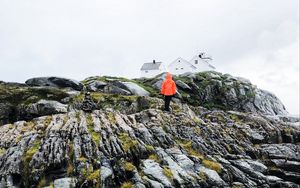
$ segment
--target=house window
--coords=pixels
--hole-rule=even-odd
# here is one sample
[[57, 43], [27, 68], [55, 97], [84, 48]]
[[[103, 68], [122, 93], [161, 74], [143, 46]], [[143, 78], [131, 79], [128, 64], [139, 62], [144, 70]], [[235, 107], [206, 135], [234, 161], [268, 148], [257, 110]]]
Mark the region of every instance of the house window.
[[183, 70], [185, 68], [180, 68]]
[[148, 71], [145, 71], [145, 73], [148, 73]]
[[175, 69], [178, 70], [178, 68]]
[[198, 60], [195, 60], [195, 64], [198, 64]]

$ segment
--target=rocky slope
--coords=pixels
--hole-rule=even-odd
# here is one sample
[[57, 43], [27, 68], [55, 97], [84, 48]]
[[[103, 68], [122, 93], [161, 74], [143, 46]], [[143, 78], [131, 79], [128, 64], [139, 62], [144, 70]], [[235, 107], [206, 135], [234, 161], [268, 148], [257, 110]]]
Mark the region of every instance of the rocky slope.
[[[281, 187], [300, 187], [300, 130], [299, 119], [288, 117], [283, 105], [274, 95], [258, 89], [246, 80], [213, 72], [205, 72], [200, 74], [175, 77], [179, 92], [171, 104], [172, 114], [161, 111], [163, 100], [156, 94], [162, 78], [129, 80], [124, 78], [100, 77], [90, 77], [81, 83], [71, 80], [56, 78], [35, 78], [26, 84], [8, 83], [0, 83], [0, 151], [0, 187], [121, 187], [125, 188], [138, 187]], [[90, 95], [83, 93], [90, 90]]]

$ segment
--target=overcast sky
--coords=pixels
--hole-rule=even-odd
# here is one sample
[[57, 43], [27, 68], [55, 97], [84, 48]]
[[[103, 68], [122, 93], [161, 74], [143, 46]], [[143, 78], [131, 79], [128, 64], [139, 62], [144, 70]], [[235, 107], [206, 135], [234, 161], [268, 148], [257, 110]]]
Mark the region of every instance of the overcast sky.
[[90, 0], [86, 1], [78, 0], [0, 0], [0, 80], [23, 82], [30, 77], [56, 75], [80, 80], [93, 75], [112, 75], [128, 77], [138, 77], [141, 65], [154, 59], [168, 63], [180, 56], [188, 60], [201, 51], [205, 51], [214, 58], [213, 65], [221, 72], [248, 78], [260, 88], [268, 90], [276, 94], [285, 105], [291, 114], [299, 114], [299, 0], [182, 0]]

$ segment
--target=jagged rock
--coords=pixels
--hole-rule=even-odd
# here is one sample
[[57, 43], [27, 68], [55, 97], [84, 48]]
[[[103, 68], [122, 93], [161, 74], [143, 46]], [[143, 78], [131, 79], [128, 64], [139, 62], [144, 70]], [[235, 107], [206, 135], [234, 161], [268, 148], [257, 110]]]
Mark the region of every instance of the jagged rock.
[[192, 90], [187, 84], [180, 80], [176, 80], [176, 85], [184, 90], [191, 91]]
[[287, 112], [284, 106], [278, 98], [273, 94], [267, 91], [263, 90], [258, 90], [257, 88], [255, 95], [254, 105], [258, 110], [260, 112], [267, 115], [283, 115], [287, 114]]
[[[251, 144], [251, 137], [246, 135], [238, 140], [235, 140], [235, 145], [225, 146], [224, 143], [229, 143], [234, 140], [227, 134], [219, 134], [224, 130], [228, 131], [234, 137], [239, 135], [240, 130], [222, 123], [234, 114], [240, 118], [249, 118], [238, 121], [245, 128], [250, 121], [254, 125], [256, 120], [260, 122], [255, 129], [259, 129], [263, 126], [270, 126], [267, 118], [263, 124], [261, 119], [235, 112], [209, 111], [200, 108], [199, 113], [206, 113], [201, 118], [197, 116], [198, 111], [190, 109], [188, 105], [182, 105], [176, 114], [166, 114], [156, 109], [147, 109], [135, 114], [125, 115], [110, 109], [90, 113], [80, 112], [72, 112], [34, 119], [30, 124], [23, 121], [0, 127], [0, 148], [7, 148], [0, 155], [0, 182], [9, 183], [13, 185], [24, 185], [23, 179], [17, 177], [23, 175], [24, 155], [29, 169], [33, 171], [27, 179], [35, 185], [40, 179], [40, 174], [49, 178], [55, 175], [56, 179], [67, 178], [66, 173], [79, 172], [76, 176], [76, 185], [92, 186], [98, 183], [103, 187], [118, 187], [126, 181], [131, 181], [133, 185], [143, 187], [151, 186], [158, 187], [174, 187], [178, 186], [187, 187], [216, 186], [220, 187], [233, 185], [229, 177], [234, 177], [235, 181], [242, 183], [246, 187], [254, 187], [268, 185], [270, 177], [265, 176], [267, 172], [283, 180], [279, 182], [273, 182], [274, 185], [295, 185], [291, 182], [297, 183], [297, 170], [298, 162], [294, 161], [297, 157], [296, 151], [298, 147], [293, 144], [268, 144], [262, 145], [260, 149], [251, 149], [259, 155], [274, 147], [281, 152], [280, 155], [286, 155], [290, 158], [288, 162], [267, 160], [268, 156], [264, 157], [265, 164], [253, 159], [245, 152], [241, 155], [228, 154], [223, 157], [213, 155], [220, 152], [227, 153], [225, 148], [230, 147], [234, 153], [240, 147], [251, 148], [251, 146], [245, 147], [244, 143]], [[281, 175], [269, 170], [267, 165], [276, 166], [281, 170]], [[206, 120], [210, 117], [215, 117], [219, 120], [212, 123]], [[130, 161], [129, 167], [124, 167], [123, 160]], [[286, 170], [293, 165], [295, 165], [294, 172]], [[143, 177], [138, 176], [137, 168], [142, 171]], [[211, 162], [207, 164], [202, 161], [204, 157]], [[214, 166], [219, 166], [221, 170], [217, 173]], [[276, 128], [282, 128], [280, 124]], [[102, 182], [97, 178], [101, 177]], [[28, 155], [31, 150], [32, 155]]]
[[48, 86], [62, 88], [71, 88], [75, 90], [81, 91], [83, 88], [83, 84], [75, 80], [65, 78], [55, 77], [38, 77], [36, 78], [32, 78], [27, 80], [25, 83], [30, 86]]
[[95, 80], [96, 81], [89, 82], [87, 86], [87, 89], [90, 91], [97, 91], [101, 90], [107, 85], [109, 84], [107, 82]]
[[202, 166], [200, 166], [198, 170], [200, 174], [201, 173], [204, 173], [206, 178], [207, 178], [207, 181], [214, 186], [221, 187], [225, 187], [227, 185], [220, 177], [216, 171], [206, 168]]
[[263, 144], [261, 147], [261, 152], [266, 156], [271, 159], [284, 159], [300, 161], [300, 147], [299, 145], [289, 144]]
[[148, 177], [148, 178], [156, 180], [160, 183], [165, 187], [172, 187], [172, 185], [168, 178], [164, 175], [163, 170], [160, 166], [159, 164], [152, 160], [151, 160], [148, 159], [143, 162], [143, 171]]
[[62, 179], [58, 179], [54, 180], [54, 188], [75, 188], [76, 186], [76, 179], [74, 178], [60, 178]]
[[149, 92], [147, 91], [143, 88], [136, 84], [132, 82], [122, 82], [122, 84], [124, 84], [127, 90], [131, 92], [133, 95], [144, 96], [149, 96]]
[[289, 171], [296, 172], [300, 173], [300, 162], [295, 161], [291, 161], [283, 159], [272, 159], [271, 162], [277, 167], [284, 170]]

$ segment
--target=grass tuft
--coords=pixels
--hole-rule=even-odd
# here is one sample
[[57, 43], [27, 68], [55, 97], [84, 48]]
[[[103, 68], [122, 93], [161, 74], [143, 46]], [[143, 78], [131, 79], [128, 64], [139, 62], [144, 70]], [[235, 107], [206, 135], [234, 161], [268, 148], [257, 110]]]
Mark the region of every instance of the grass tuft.
[[134, 184], [133, 186], [132, 182], [124, 182], [121, 186], [121, 188], [134, 188]]
[[210, 160], [204, 159], [202, 162], [204, 166], [210, 169], [214, 170], [218, 173], [220, 173], [222, 170], [222, 166], [218, 163]]
[[171, 179], [173, 178], [173, 174], [169, 167], [164, 166], [163, 168], [163, 172], [165, 176], [166, 175], [169, 179]]

